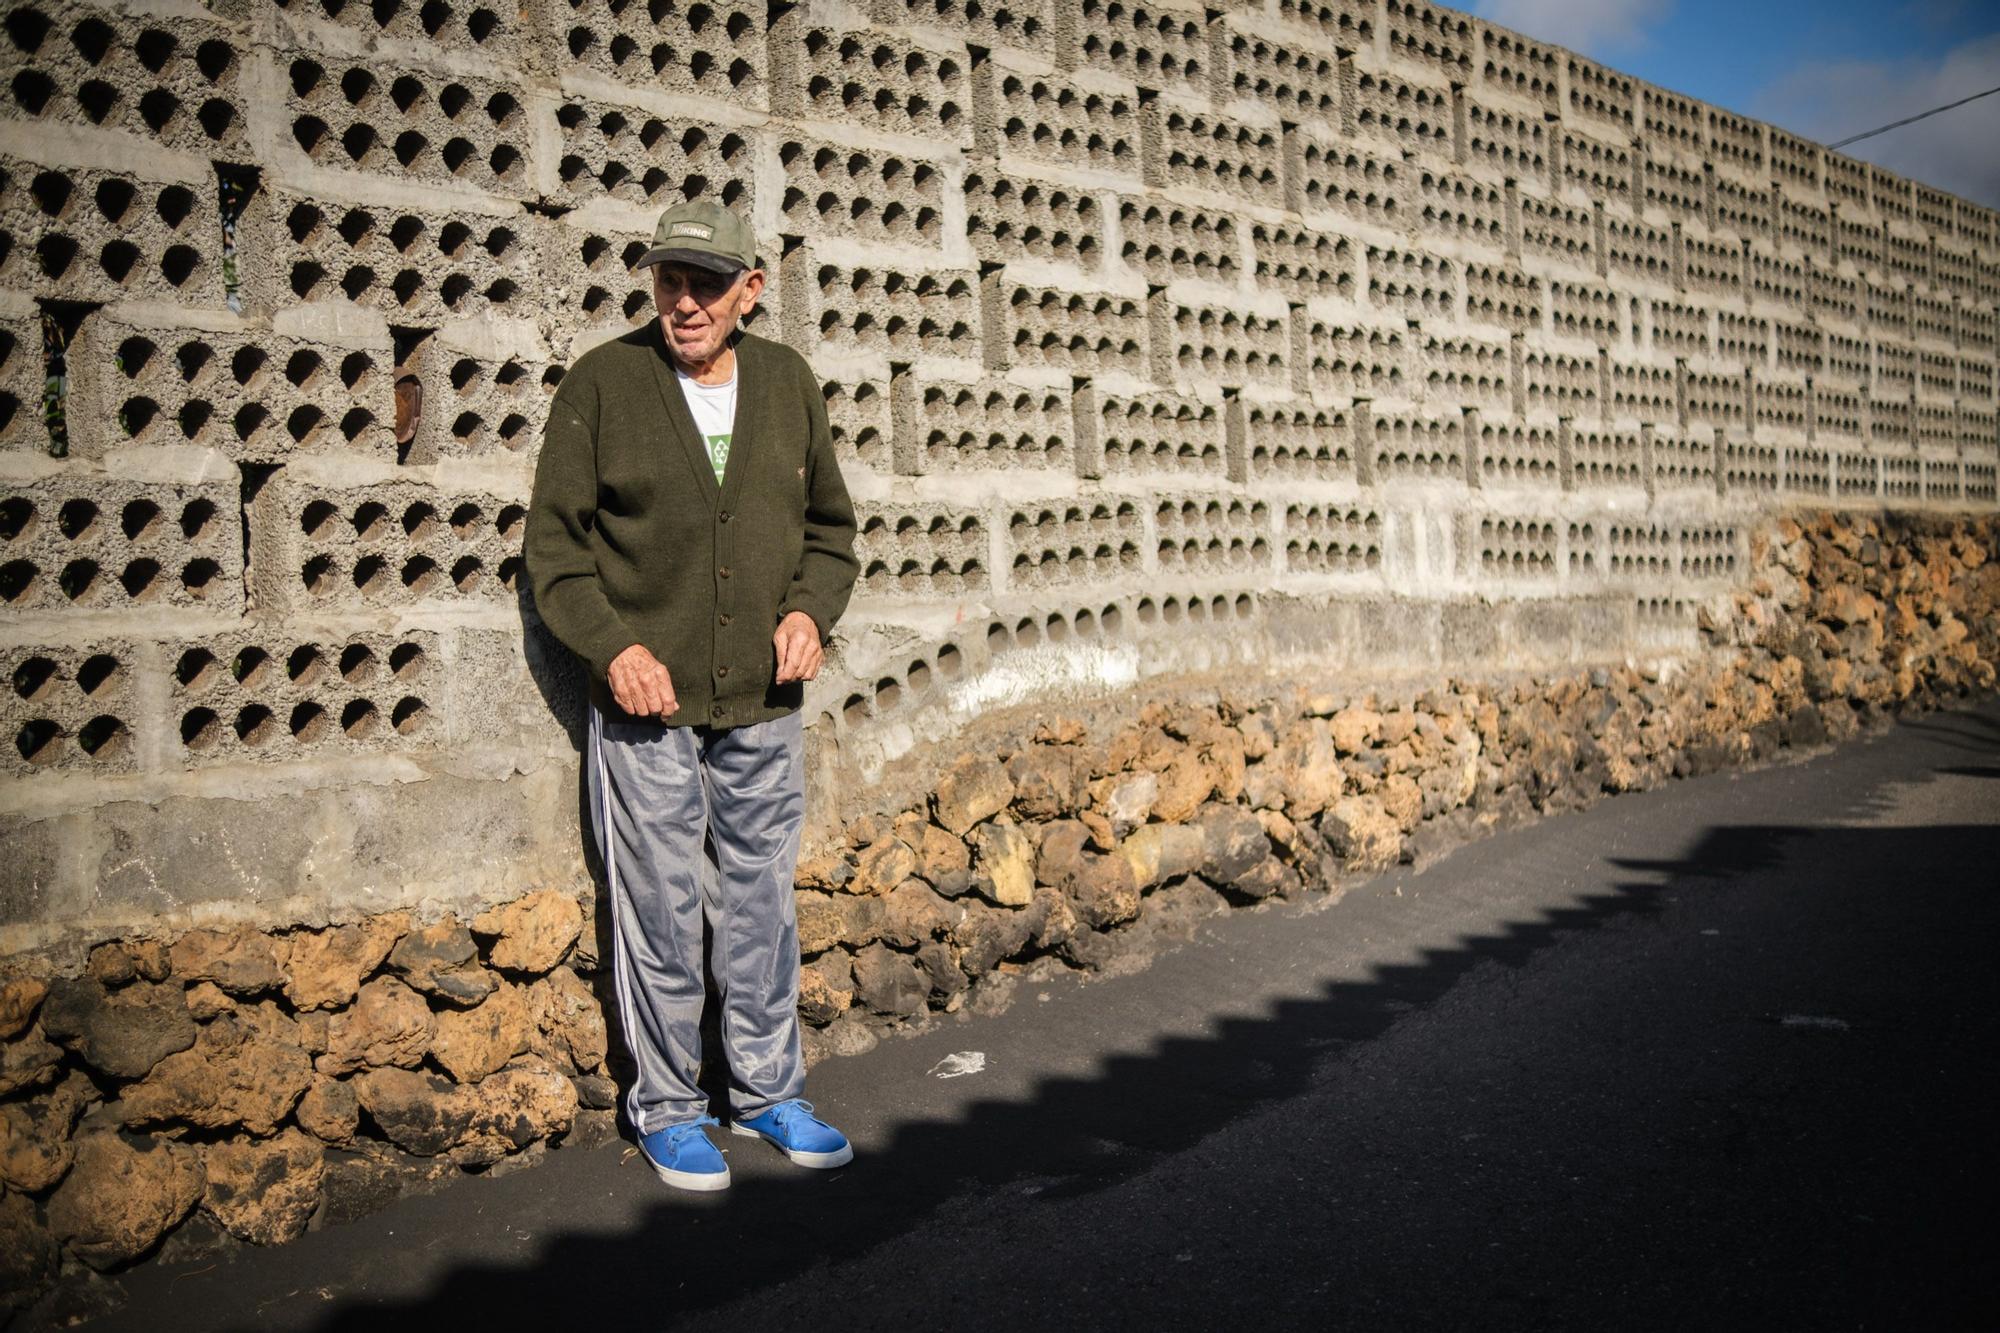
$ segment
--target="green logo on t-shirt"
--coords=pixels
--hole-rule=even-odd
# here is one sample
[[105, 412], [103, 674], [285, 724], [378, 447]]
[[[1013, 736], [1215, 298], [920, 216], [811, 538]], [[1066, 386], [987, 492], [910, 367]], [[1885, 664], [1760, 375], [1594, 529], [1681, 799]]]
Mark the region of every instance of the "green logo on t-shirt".
[[718, 485], [723, 479], [730, 448], [731, 434], [726, 433], [705, 436]]

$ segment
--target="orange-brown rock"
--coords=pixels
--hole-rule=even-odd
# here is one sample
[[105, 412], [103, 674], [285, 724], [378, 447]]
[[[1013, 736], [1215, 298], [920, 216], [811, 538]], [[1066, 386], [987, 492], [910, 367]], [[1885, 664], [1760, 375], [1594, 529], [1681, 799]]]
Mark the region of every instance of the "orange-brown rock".
[[1130, 862], [1121, 855], [1084, 852], [1076, 872], [1062, 887], [1073, 906], [1078, 920], [1094, 930], [1103, 930], [1137, 916], [1141, 895]]
[[68, 1170], [75, 1152], [69, 1135], [85, 1108], [99, 1098], [95, 1088], [84, 1074], [73, 1071], [64, 1081], [45, 1096], [0, 1104], [0, 1185], [30, 1193], [41, 1193], [56, 1184]]
[[1056, 818], [1073, 812], [1077, 805], [1079, 777], [1075, 770], [1074, 752], [1067, 746], [1033, 745], [1018, 751], [1005, 765], [1014, 790], [1013, 808], [1021, 818], [1037, 821]]
[[816, 1025], [823, 1025], [848, 1009], [854, 1001], [852, 961], [844, 951], [832, 950], [802, 967], [800, 977], [800, 1013], [805, 1022]]
[[172, 975], [184, 982], [208, 980], [233, 995], [247, 995], [283, 985], [289, 945], [244, 926], [231, 930], [195, 930], [175, 941], [170, 949]]
[[503, 970], [541, 974], [556, 965], [580, 935], [582, 911], [574, 896], [553, 888], [489, 910], [473, 920], [470, 927], [476, 935], [495, 937], [488, 954], [492, 965]]
[[1855, 585], [1842, 583], [1828, 588], [1822, 593], [1817, 606], [1819, 618], [1837, 628], [1863, 623], [1879, 622], [1882, 614], [1881, 604], [1875, 597]]
[[1370, 796], [1352, 796], [1341, 799], [1322, 816], [1321, 831], [1334, 851], [1353, 869], [1365, 872], [1382, 870], [1397, 863], [1402, 851], [1402, 833], [1395, 820], [1385, 811], [1377, 798]]
[[926, 822], [919, 832], [920, 841], [915, 846], [918, 857], [917, 874], [938, 887], [952, 873], [968, 870], [970, 865], [969, 852], [962, 838], [953, 836], [937, 826]]
[[1262, 823], [1256, 814], [1239, 806], [1216, 803], [1205, 808], [1195, 822], [1203, 837], [1203, 853], [1200, 874], [1211, 883], [1220, 887], [1229, 886], [1270, 855], [1270, 844]]
[[350, 1081], [362, 1108], [393, 1144], [417, 1156], [439, 1156], [458, 1144], [465, 1134], [474, 1112], [467, 1090], [433, 1073], [390, 1066], [366, 1070]]
[[536, 1031], [524, 988], [503, 984], [492, 996], [473, 1008], [443, 1010], [436, 1015], [430, 1055], [460, 1083], [474, 1083], [501, 1068], [514, 1056], [526, 1050]]
[[203, 1028], [193, 1048], [164, 1057], [144, 1080], [125, 1089], [117, 1108], [127, 1126], [173, 1122], [205, 1129], [242, 1128], [256, 1136], [273, 1134], [312, 1080], [311, 1060], [301, 1048], [253, 1034], [235, 1017], [222, 1017]]
[[79, 1139], [70, 1171], [48, 1203], [48, 1219], [53, 1232], [83, 1263], [103, 1271], [140, 1257], [191, 1210], [204, 1191], [204, 1176], [197, 1150], [154, 1137], [129, 1142], [114, 1133], [92, 1133]]
[[559, 966], [531, 987], [530, 998], [539, 1030], [563, 1049], [580, 1072], [601, 1068], [608, 1054], [608, 1037], [603, 1006], [588, 984], [567, 966]]
[[1311, 819], [1341, 795], [1345, 780], [1332, 737], [1324, 724], [1316, 721], [1301, 721], [1285, 729], [1275, 751], [1265, 764], [1278, 784], [1284, 808], [1295, 819]]
[[0, 1043], [0, 1096], [53, 1082], [60, 1067], [63, 1050], [46, 1040], [38, 1024], [16, 1037]]
[[978, 876], [975, 883], [981, 893], [995, 903], [1005, 907], [1023, 907], [1031, 900], [1035, 881], [1035, 855], [1033, 845], [1019, 828], [1003, 817], [978, 825], [969, 840], [973, 848]]
[[80, 977], [54, 982], [41, 1008], [41, 1023], [46, 1034], [77, 1053], [85, 1062], [107, 1074], [124, 1079], [142, 1078], [162, 1057], [192, 1046], [198, 1029], [188, 1013], [181, 987], [169, 984], [137, 983], [109, 992], [95, 979]]
[[165, 940], [155, 939], [130, 939], [123, 942], [123, 947], [132, 960], [140, 978], [147, 981], [158, 982], [166, 980], [171, 974], [171, 952], [169, 944]]
[[980, 976], [991, 971], [999, 962], [1016, 954], [1028, 944], [1036, 925], [1028, 912], [973, 902], [967, 904], [965, 914], [952, 929], [952, 942], [957, 948], [961, 968], [969, 976]]
[[437, 922], [410, 931], [390, 950], [387, 965], [412, 988], [457, 1004], [476, 1004], [493, 992], [499, 981], [476, 963], [477, 947], [469, 931], [453, 917], [447, 917]]
[[1032, 737], [1038, 744], [1059, 745], [1071, 745], [1081, 741], [1087, 736], [1087, 726], [1079, 719], [1067, 716], [1058, 716], [1039, 723]]
[[128, 983], [137, 978], [137, 967], [131, 954], [119, 942], [106, 942], [93, 947], [89, 953], [85, 969], [86, 974], [107, 987], [114, 988]]
[[918, 863], [916, 853], [902, 840], [894, 836], [883, 836], [862, 849], [857, 858], [854, 878], [846, 887], [852, 892], [869, 895], [885, 894], [915, 873]]
[[1298, 888], [1300, 882], [1298, 872], [1274, 856], [1268, 856], [1229, 883], [1232, 891], [1252, 899], [1261, 899], [1287, 894]]
[[1248, 758], [1241, 734], [1230, 728], [1223, 728], [1218, 725], [1205, 731], [1199, 751], [1213, 778], [1213, 792], [1217, 799], [1234, 802], [1243, 794], [1246, 781]]
[[1365, 750], [1379, 737], [1383, 723], [1382, 716], [1371, 709], [1363, 707], [1350, 707], [1338, 711], [1330, 720], [1330, 734], [1334, 745], [1341, 754], [1357, 754]]
[[324, 1142], [341, 1147], [352, 1146], [359, 1124], [359, 1101], [350, 1082], [321, 1075], [315, 1078], [295, 1108], [294, 1117], [298, 1124]]
[[1169, 766], [1184, 752], [1185, 746], [1182, 738], [1169, 733], [1163, 726], [1153, 725], [1141, 729], [1136, 765], [1146, 771], [1157, 773]]
[[204, 1156], [206, 1186], [202, 1205], [234, 1236], [257, 1245], [280, 1244], [302, 1234], [319, 1203], [324, 1167], [323, 1149], [317, 1141], [295, 1129], [288, 1129], [270, 1140], [230, 1141], [207, 1146]]
[[795, 912], [799, 942], [802, 953], [809, 956], [834, 947], [841, 943], [844, 935], [845, 915], [838, 900], [831, 894], [800, 890], [795, 892]]
[[1153, 818], [1168, 823], [1180, 823], [1189, 820], [1214, 791], [1215, 777], [1213, 770], [1195, 753], [1183, 749], [1158, 775], [1158, 793], [1152, 807]]
[[925, 1008], [930, 987], [928, 982], [914, 960], [877, 943], [859, 951], [853, 961], [853, 971], [857, 996], [871, 1011], [888, 1016], [910, 1017]]
[[188, 987], [185, 993], [184, 1001], [190, 1017], [199, 1023], [207, 1023], [220, 1016], [235, 1012], [238, 1007], [235, 1000], [212, 982], [202, 981]]
[[315, 1061], [320, 1073], [338, 1075], [365, 1067], [395, 1066], [414, 1067], [429, 1050], [435, 1031], [435, 1018], [422, 997], [394, 977], [377, 977], [361, 987], [354, 1004], [332, 1016], [328, 1030], [328, 1050]]
[[1119, 852], [1131, 866], [1135, 882], [1143, 889], [1173, 878], [1194, 872], [1201, 866], [1206, 841], [1200, 828], [1183, 824], [1150, 824], [1136, 830], [1121, 843]]
[[13, 977], [0, 982], [0, 1040], [12, 1039], [25, 1031], [47, 993], [48, 987], [44, 981], [30, 977]]
[[834, 890], [843, 887], [853, 877], [853, 867], [841, 846], [836, 844], [821, 848], [801, 859], [795, 871], [795, 886], [802, 889], [821, 890]]
[[1151, 816], [1160, 792], [1160, 777], [1152, 772], [1121, 774], [1097, 780], [1090, 788], [1093, 809], [1108, 823], [1112, 836], [1116, 838], [1147, 822]]
[[932, 798], [934, 818], [942, 827], [963, 837], [978, 823], [1005, 810], [1013, 796], [1013, 786], [1003, 766], [992, 758], [975, 755], [962, 757], [939, 778]]
[[1384, 781], [1377, 797], [1384, 811], [1396, 824], [1401, 831], [1408, 832], [1414, 829], [1421, 820], [1423, 808], [1423, 796], [1417, 781], [1404, 772], [1391, 773]]
[[1254, 763], [1267, 758], [1277, 744], [1277, 732], [1269, 717], [1261, 712], [1252, 712], [1239, 719], [1235, 725], [1241, 738], [1244, 757], [1249, 762]]
[[353, 1000], [362, 981], [375, 972], [408, 928], [408, 918], [401, 914], [388, 914], [359, 922], [315, 931], [303, 931], [292, 934], [288, 977], [285, 984], [285, 994], [296, 1009], [337, 1008]]
[[964, 910], [940, 897], [923, 881], [911, 877], [883, 898], [883, 915], [879, 939], [898, 947], [912, 949], [930, 940], [945, 935]]
[[488, 1164], [537, 1142], [568, 1131], [578, 1106], [575, 1087], [567, 1076], [532, 1058], [522, 1060], [458, 1092], [468, 1105], [465, 1127], [449, 1155], [459, 1166]]

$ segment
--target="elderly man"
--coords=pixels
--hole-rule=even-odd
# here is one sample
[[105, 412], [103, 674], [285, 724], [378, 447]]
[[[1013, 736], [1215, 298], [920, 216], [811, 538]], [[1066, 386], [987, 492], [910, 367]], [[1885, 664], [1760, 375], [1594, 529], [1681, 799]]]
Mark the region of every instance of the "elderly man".
[[592, 685], [585, 781], [610, 889], [618, 1015], [638, 1073], [625, 1103], [646, 1156], [669, 1185], [705, 1191], [728, 1186], [728, 1166], [704, 1129], [716, 1124], [697, 1085], [704, 986], [703, 919], [711, 930], [735, 1133], [763, 1137], [800, 1165], [834, 1168], [851, 1160], [851, 1147], [805, 1100], [797, 1003], [800, 963], [792, 889], [804, 807], [801, 699], [857, 575], [854, 513], [834, 456], [820, 386], [798, 352], [738, 329], [765, 287], [748, 225], [721, 205], [688, 202], [665, 211], [640, 266], [649, 267], [659, 319], [577, 358], [551, 403], [527, 524], [526, 555], [536, 606], [548, 628], [588, 665]]

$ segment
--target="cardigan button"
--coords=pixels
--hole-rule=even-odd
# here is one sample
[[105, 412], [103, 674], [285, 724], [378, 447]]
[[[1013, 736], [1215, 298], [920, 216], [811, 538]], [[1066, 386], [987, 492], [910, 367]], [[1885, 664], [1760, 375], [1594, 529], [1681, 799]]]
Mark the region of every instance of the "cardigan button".
[[719, 577], [726, 578], [730, 577], [731, 571], [728, 566], [721, 566], [718, 570]]
[[727, 523], [731, 521], [732, 515], [729, 511], [722, 511], [719, 515], [719, 521], [723, 523]]
[[711, 713], [713, 717], [720, 718], [724, 715], [725, 709], [723, 705], [718, 703], [712, 706]]
[[729, 668], [726, 664], [718, 667], [716, 671], [717, 678], [726, 678], [729, 673]]
[[733, 618], [732, 614], [726, 613], [719, 614], [719, 624], [724, 627], [731, 625]]

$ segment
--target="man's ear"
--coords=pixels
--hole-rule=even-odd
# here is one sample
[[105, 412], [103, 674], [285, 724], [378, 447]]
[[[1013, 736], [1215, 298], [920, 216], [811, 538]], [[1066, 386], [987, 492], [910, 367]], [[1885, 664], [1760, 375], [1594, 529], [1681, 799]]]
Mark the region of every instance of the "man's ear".
[[749, 315], [755, 307], [765, 286], [765, 275], [761, 269], [751, 269], [745, 278], [742, 297], [738, 313], [740, 317]]

